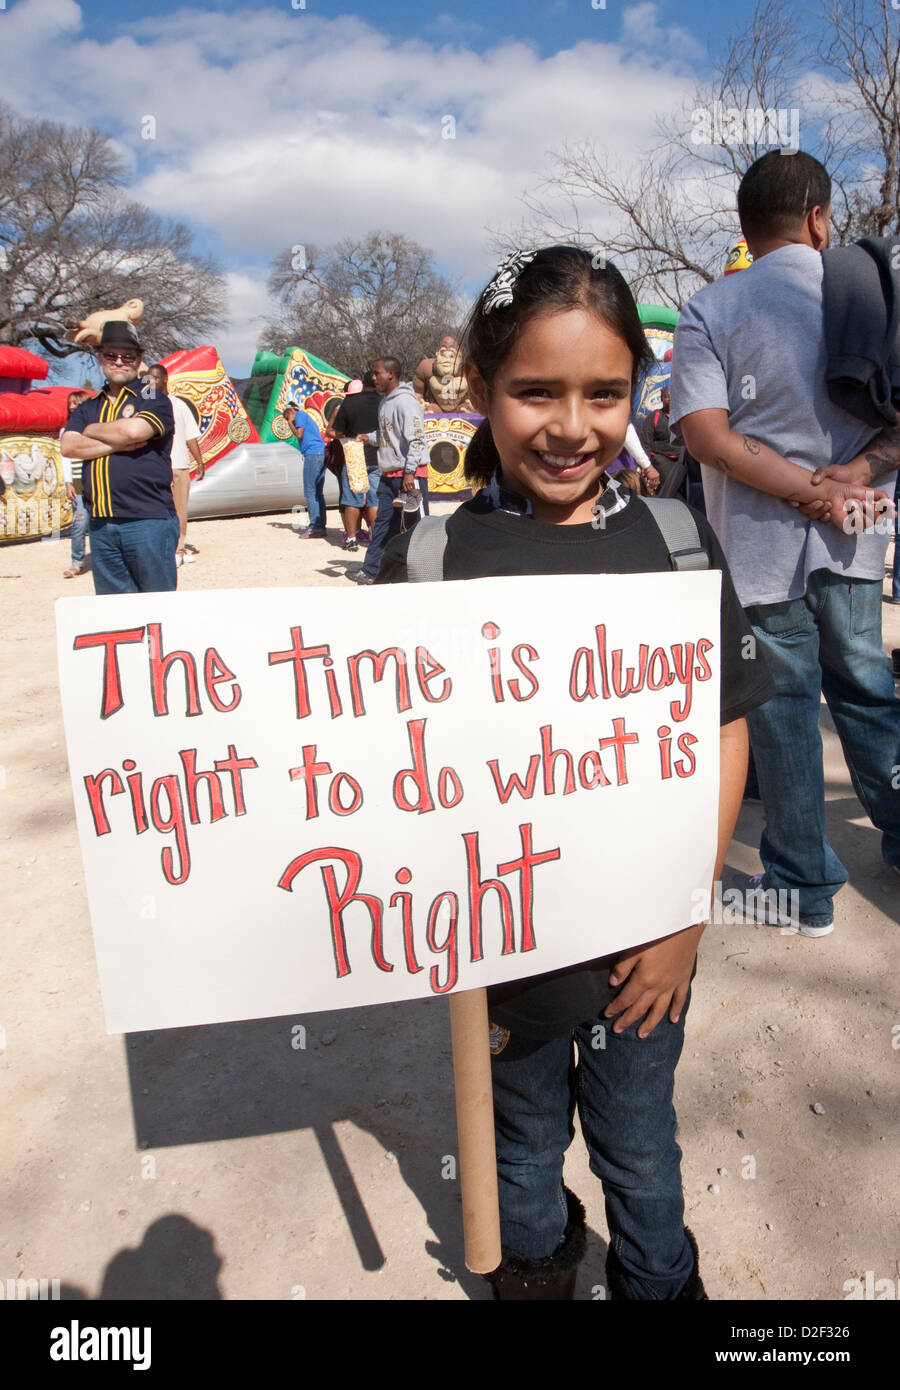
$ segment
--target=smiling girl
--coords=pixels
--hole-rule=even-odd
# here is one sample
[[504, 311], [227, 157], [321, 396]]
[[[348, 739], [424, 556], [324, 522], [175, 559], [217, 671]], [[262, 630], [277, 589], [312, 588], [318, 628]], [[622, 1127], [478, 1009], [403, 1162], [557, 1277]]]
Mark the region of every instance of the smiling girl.
[[[672, 1094], [702, 924], [610, 956], [488, 990], [503, 1262], [491, 1277], [498, 1299], [571, 1299], [585, 1242], [585, 1208], [562, 1183], [563, 1156], [573, 1136], [576, 1105], [593, 1171], [603, 1184], [609, 1237], [607, 1292], [615, 1298], [665, 1300], [705, 1298], [694, 1239], [686, 1227]], [[465, 336], [466, 373], [472, 398], [485, 417], [466, 453], [466, 477], [482, 489], [447, 520], [442, 577], [456, 580], [506, 575], [671, 572], [670, 550], [647, 504], [604, 472], [623, 448], [636, 380], [649, 352], [632, 295], [620, 273], [577, 248], [556, 246], [507, 258], [472, 310]], [[719, 878], [740, 805], [748, 756], [745, 714], [773, 694], [771, 679], [760, 661], [743, 659], [742, 640], [750, 634], [717, 542], [704, 517], [692, 512], [710, 567], [721, 569], [721, 707], [719, 837], [715, 878]], [[405, 582], [410, 536], [399, 536], [387, 547], [377, 582]], [[584, 885], [584, 911], [599, 911], [596, 883]], [[692, 836], [691, 826], [657, 827], [650, 816], [647, 831]], [[652, 838], [648, 837], [648, 870], [652, 868]], [[614, 843], [597, 848], [614, 855]]]

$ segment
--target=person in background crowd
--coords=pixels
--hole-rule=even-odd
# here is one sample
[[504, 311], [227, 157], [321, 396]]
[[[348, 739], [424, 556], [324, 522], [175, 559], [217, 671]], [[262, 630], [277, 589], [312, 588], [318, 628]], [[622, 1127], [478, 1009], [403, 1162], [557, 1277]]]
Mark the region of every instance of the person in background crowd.
[[173, 493], [180, 529], [176, 553], [176, 566], [196, 561], [196, 552], [185, 552], [188, 506], [192, 464], [196, 467], [198, 481], [205, 477], [205, 468], [199, 444], [200, 432], [197, 422], [187, 403], [179, 396], [168, 392], [168, 372], [160, 362], [150, 368], [145, 378], [156, 390], [167, 396], [172, 407], [175, 429], [172, 447]]
[[[75, 577], [85, 572], [86, 539], [89, 517], [84, 505], [80, 469], [77, 487], [73, 479], [72, 460], [61, 453], [61, 465], [66, 494], [75, 509], [71, 532], [71, 565], [63, 572], [65, 578]], [[71, 391], [67, 399], [67, 414], [69, 418], [77, 406], [91, 397], [91, 392], [84, 390]], [[68, 426], [64, 426], [60, 433], [61, 440]]]
[[[738, 214], [754, 262], [749, 269], [706, 286], [685, 305], [674, 337], [672, 411], [690, 451], [701, 462], [708, 514], [721, 543], [759, 647], [775, 679], [777, 696], [747, 714], [766, 825], [759, 850], [765, 871], [745, 883], [745, 915], [805, 936], [820, 937], [834, 930], [833, 899], [849, 875], [827, 839], [820, 713], [823, 693], [835, 723], [857, 795], [873, 824], [882, 832], [882, 855], [891, 870], [900, 876], [900, 801], [893, 778], [900, 745], [900, 708], [880, 636], [886, 535], [846, 524], [876, 480], [893, 495], [900, 456], [900, 429], [879, 430], [834, 402], [827, 388], [822, 252], [830, 246], [831, 180], [821, 163], [803, 152], [770, 151], [749, 167], [738, 189]], [[771, 889], [796, 894], [796, 915], [770, 911]], [[869, 499], [888, 498], [880, 488]]]
[[[401, 364], [396, 357], [385, 357], [375, 362], [371, 372], [376, 390], [382, 398], [379, 405], [377, 432], [360, 433], [357, 437], [360, 442], [376, 445], [380, 476], [376, 520], [368, 554], [356, 581], [361, 584], [374, 584], [385, 545], [390, 537], [402, 529], [412, 530], [422, 513], [428, 514], [428, 453], [424, 425], [424, 412], [411, 383], [400, 380]], [[418, 500], [405, 495], [419, 493]], [[414, 512], [408, 504], [417, 500]]]
[[658, 466], [661, 482], [665, 480], [673, 466], [679, 465], [683, 460], [684, 446], [675, 439], [669, 422], [670, 404], [670, 389], [666, 385], [660, 391], [661, 403], [660, 410], [648, 414], [642, 422], [639, 431], [641, 441], [649, 457]]
[[325, 442], [318, 425], [312, 415], [294, 405], [290, 404], [283, 409], [283, 415], [298, 443], [302, 461], [303, 494], [309, 517], [309, 525], [301, 535], [301, 539], [324, 539], [326, 535], [326, 511], [324, 498]]
[[658, 489], [660, 482], [660, 475], [643, 445], [637, 429], [630, 420], [625, 438], [624, 451], [633, 459], [634, 465], [641, 474], [647, 490], [647, 495], [653, 495]]
[[[359, 551], [358, 534], [361, 517], [364, 513], [370, 537], [374, 529], [378, 503], [378, 490], [380, 478], [377, 448], [367, 441], [363, 446], [369, 486], [365, 492], [354, 492], [350, 487], [345, 463], [341, 475], [341, 504], [344, 511], [345, 549], [351, 552]], [[373, 374], [370, 370], [362, 377], [359, 391], [352, 391], [352, 381], [332, 421], [332, 427], [337, 437], [347, 440], [357, 441], [360, 434], [368, 435], [377, 431], [380, 396], [375, 387]]]
[[105, 322], [96, 354], [107, 381], [99, 394], [75, 407], [60, 443], [61, 455], [82, 461], [83, 496], [90, 513], [92, 572], [96, 594], [168, 591], [177, 589], [175, 554], [179, 528], [172, 491], [171, 445], [175, 428], [170, 400], [151, 387], [142, 387], [138, 377], [142, 348], [134, 325], [126, 320]]

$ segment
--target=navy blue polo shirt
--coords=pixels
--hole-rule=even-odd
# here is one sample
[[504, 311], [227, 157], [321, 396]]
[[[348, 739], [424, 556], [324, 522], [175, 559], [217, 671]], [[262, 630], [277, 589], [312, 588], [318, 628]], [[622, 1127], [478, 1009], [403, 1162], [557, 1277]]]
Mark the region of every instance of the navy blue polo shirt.
[[114, 396], [104, 391], [79, 405], [68, 419], [65, 429], [81, 433], [90, 423], [104, 423], [123, 418], [145, 419], [154, 427], [154, 435], [137, 449], [82, 461], [83, 498], [93, 521], [116, 520], [164, 519], [175, 514], [170, 456], [174, 429], [173, 411], [167, 395], [135, 381], [121, 387]]

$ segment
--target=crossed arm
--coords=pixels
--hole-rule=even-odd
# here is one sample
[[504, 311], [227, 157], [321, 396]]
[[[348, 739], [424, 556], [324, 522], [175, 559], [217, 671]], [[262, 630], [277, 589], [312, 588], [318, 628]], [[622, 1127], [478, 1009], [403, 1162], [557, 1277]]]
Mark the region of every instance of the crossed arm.
[[138, 448], [154, 436], [156, 431], [150, 421], [138, 418], [86, 425], [84, 432], [66, 430], [60, 442], [60, 453], [68, 458], [93, 459], [106, 456], [115, 452], [125, 452]]

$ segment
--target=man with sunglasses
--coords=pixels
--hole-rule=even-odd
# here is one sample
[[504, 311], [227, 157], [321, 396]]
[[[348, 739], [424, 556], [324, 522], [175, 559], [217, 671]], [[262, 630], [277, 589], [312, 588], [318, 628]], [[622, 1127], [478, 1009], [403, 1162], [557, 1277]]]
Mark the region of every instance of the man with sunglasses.
[[107, 321], [96, 354], [106, 378], [104, 389], [74, 410], [59, 446], [64, 457], [83, 459], [83, 496], [90, 513], [92, 569], [96, 594], [175, 590], [177, 574], [175, 556], [179, 527], [172, 491], [171, 447], [174, 431], [173, 409], [165, 394], [138, 381], [142, 350], [134, 325], [127, 321]]

